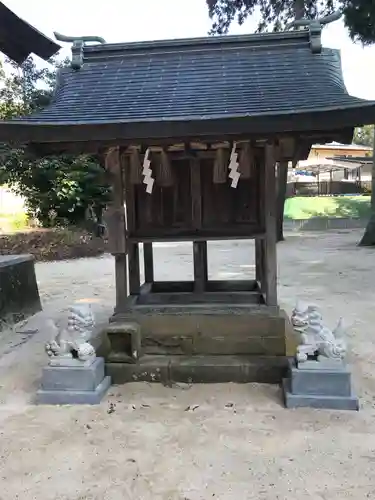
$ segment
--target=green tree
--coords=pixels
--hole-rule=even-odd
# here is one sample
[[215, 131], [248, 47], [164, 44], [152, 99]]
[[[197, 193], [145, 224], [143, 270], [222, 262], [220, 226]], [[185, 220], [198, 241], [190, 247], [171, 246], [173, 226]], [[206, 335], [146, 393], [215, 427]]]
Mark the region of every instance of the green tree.
[[[36, 219], [45, 227], [72, 224], [80, 224], [84, 222], [89, 208], [95, 216], [97, 222], [101, 223], [101, 215], [109, 197], [109, 187], [106, 181], [105, 172], [97, 157], [84, 155], [76, 156], [61, 156], [49, 157], [36, 160], [30, 157], [23, 148], [14, 149], [8, 145], [2, 145], [0, 149], [0, 182], [9, 184], [12, 189], [25, 197], [29, 215]], [[7, 61], [10, 70], [7, 74], [0, 66], [0, 119], [8, 119], [37, 111], [50, 103], [58, 68], [67, 64], [67, 61], [51, 60], [49, 67], [39, 69], [30, 57], [20, 68], [11, 61]]]
[[341, 10], [351, 38], [364, 44], [372, 44], [375, 40], [375, 2], [371, 0], [206, 0], [209, 10], [209, 14], [213, 21], [212, 34], [223, 34], [227, 33], [233, 21], [241, 25], [247, 18], [258, 12], [260, 16], [258, 27], [258, 31], [280, 31], [293, 20], [304, 17], [312, 19], [328, 15], [337, 10]]
[[363, 236], [359, 244], [361, 246], [375, 246], [375, 128], [373, 125], [373, 144], [372, 167], [372, 184], [371, 189], [372, 187], [371, 198], [371, 209], [370, 218], [368, 222]]
[[[255, 13], [259, 14], [259, 19], [257, 31], [279, 31], [285, 29], [292, 21], [304, 18], [314, 19], [323, 17], [339, 10], [343, 13], [344, 21], [352, 40], [360, 42], [364, 45], [375, 43], [375, 2], [371, 0], [206, 0], [212, 24], [211, 34], [227, 34], [232, 23], [236, 22], [241, 25], [247, 18]], [[286, 193], [286, 182], [287, 176], [285, 170], [286, 166], [281, 165], [278, 169], [277, 189], [277, 241], [283, 240], [283, 217]], [[373, 215], [366, 231], [366, 242], [372, 241], [375, 246], [375, 194], [373, 189], [372, 194]], [[369, 138], [363, 127], [356, 134], [355, 139], [369, 141]]]
[[373, 145], [374, 126], [372, 125], [364, 125], [366, 126], [359, 127], [355, 129], [353, 139], [353, 143], [359, 145], [372, 147]]

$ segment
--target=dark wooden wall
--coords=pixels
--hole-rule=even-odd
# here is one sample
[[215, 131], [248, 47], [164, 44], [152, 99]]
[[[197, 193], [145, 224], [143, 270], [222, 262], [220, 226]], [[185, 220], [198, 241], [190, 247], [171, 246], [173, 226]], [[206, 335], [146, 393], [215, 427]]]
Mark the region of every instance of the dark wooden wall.
[[128, 210], [134, 210], [135, 228], [129, 232], [129, 236], [141, 239], [145, 236], [150, 238], [154, 236], [158, 239], [169, 238], [175, 236], [184, 236], [194, 238], [197, 234], [208, 239], [212, 237], [249, 237], [262, 231], [262, 225], [260, 213], [262, 203], [260, 186], [260, 168], [257, 164], [250, 178], [240, 178], [237, 188], [232, 188], [226, 172], [225, 182], [218, 183], [214, 181], [214, 161], [210, 159], [185, 160], [172, 160], [171, 164], [173, 183], [169, 186], [161, 186], [158, 181], [157, 172], [153, 168], [153, 174], [156, 179], [151, 195], [146, 193], [144, 184], [132, 184], [133, 196], [127, 197], [126, 204], [130, 204], [134, 198], [134, 208], [129, 206]]

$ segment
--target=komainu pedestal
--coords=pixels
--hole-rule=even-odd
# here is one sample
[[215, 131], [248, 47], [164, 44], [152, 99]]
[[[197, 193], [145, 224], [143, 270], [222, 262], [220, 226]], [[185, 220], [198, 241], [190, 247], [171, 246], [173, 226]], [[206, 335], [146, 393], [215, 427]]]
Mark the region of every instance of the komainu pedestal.
[[289, 366], [289, 373], [287, 378], [283, 382], [285, 404], [287, 408], [308, 407], [322, 409], [353, 410], [359, 410], [359, 405], [358, 398], [352, 393], [351, 382], [351, 374], [346, 365], [341, 362], [336, 362], [329, 365], [325, 365], [315, 361], [297, 364], [295, 360], [291, 360]]
[[105, 368], [104, 359], [96, 357], [95, 350], [91, 344], [92, 332], [95, 323], [93, 314], [89, 304], [75, 304], [69, 310], [69, 316], [66, 328], [59, 329], [52, 321], [50, 325], [54, 338], [46, 344], [46, 350], [50, 358], [49, 365], [43, 369], [41, 387], [37, 394], [37, 403], [42, 404], [98, 404], [106, 393], [111, 383], [110, 377], [105, 375]]
[[63, 365], [49, 365], [44, 367], [42, 377], [41, 388], [37, 393], [37, 403], [42, 404], [55, 404], [59, 405], [74, 404], [99, 404], [111, 384], [110, 376], [105, 376], [105, 366], [103, 358], [96, 358], [83, 363], [78, 362], [69, 366]]
[[283, 389], [286, 408], [306, 407], [345, 410], [359, 410], [358, 398], [353, 394], [351, 384], [351, 374], [345, 360], [347, 350], [342, 319], [340, 319], [336, 329], [332, 331], [323, 324], [322, 316], [315, 305], [306, 306], [298, 304], [293, 312], [291, 320], [295, 331], [300, 337], [300, 343], [297, 348], [295, 358], [289, 361], [288, 377], [283, 380]]

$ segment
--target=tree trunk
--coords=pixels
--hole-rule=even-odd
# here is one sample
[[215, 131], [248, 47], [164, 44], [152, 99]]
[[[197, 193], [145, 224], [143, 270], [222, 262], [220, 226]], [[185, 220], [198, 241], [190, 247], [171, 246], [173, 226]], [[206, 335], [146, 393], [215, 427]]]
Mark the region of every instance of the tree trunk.
[[284, 240], [283, 229], [284, 213], [284, 209], [286, 196], [287, 184], [288, 164], [287, 160], [279, 163], [277, 169], [277, 210], [276, 233], [276, 241], [278, 242]]
[[294, 15], [296, 20], [301, 19], [304, 17], [304, 0], [295, 0], [294, 3]]
[[374, 126], [373, 143], [373, 151], [372, 174], [372, 181], [371, 204], [371, 211], [370, 218], [367, 225], [365, 232], [359, 244], [361, 246], [375, 246], [375, 128]]

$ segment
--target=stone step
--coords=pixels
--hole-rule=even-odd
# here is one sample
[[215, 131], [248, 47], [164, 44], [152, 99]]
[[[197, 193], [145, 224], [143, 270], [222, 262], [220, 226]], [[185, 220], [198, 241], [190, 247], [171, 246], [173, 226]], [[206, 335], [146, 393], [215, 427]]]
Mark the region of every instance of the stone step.
[[246, 383], [252, 382], [271, 383], [280, 384], [287, 371], [287, 358], [283, 356], [269, 356], [197, 355], [188, 356], [182, 355], [146, 355], [141, 357], [137, 363], [132, 364], [111, 362], [106, 364], [106, 373], [111, 376], [113, 383], [118, 384], [137, 381], [160, 382], [167, 385], [175, 382], [198, 383], [225, 383], [229, 382]]

